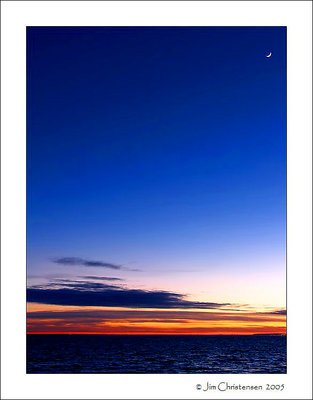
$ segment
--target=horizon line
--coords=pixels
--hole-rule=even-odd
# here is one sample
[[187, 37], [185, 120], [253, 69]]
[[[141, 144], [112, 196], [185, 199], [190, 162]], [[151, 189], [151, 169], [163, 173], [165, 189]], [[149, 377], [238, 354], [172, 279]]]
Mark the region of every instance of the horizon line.
[[133, 333], [108, 333], [86, 332], [27, 332], [26, 335], [95, 335], [118, 336], [168, 336], [172, 335], [181, 336], [236, 336], [254, 336], [252, 335], [261, 336], [287, 336], [287, 333], [228, 333], [191, 333], [193, 334], [187, 333], [137, 333], [139, 332]]

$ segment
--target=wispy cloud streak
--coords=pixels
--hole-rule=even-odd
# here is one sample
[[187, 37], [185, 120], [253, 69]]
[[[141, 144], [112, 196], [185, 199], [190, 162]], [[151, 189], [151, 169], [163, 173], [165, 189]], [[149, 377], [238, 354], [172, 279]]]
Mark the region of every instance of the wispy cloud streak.
[[94, 280], [109, 281], [121, 281], [124, 279], [115, 277], [98, 276], [79, 276], [79, 278]]
[[62, 257], [60, 258], [56, 258], [52, 259], [53, 262], [58, 264], [65, 265], [69, 265], [73, 266], [78, 265], [88, 267], [100, 267], [118, 270], [123, 268], [123, 266], [121, 265], [108, 262], [101, 261], [89, 260], [77, 257]]

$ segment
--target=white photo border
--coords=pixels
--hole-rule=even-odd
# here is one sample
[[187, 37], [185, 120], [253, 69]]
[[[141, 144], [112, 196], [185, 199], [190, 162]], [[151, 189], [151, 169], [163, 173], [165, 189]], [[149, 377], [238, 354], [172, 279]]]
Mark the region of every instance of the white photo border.
[[[202, 399], [206, 398], [225, 399], [310, 399], [312, 394], [312, 271], [312, 207], [312, 38], [312, 3], [308, 1], [2, 1], [1, 8], [1, 117], [1, 176], [2, 204], [1, 217], [2, 245], [1, 264], [2, 268], [1, 307], [2, 332], [1, 339], [2, 399]], [[287, 374], [272, 375], [260, 374], [251, 375], [229, 374], [225, 375], [189, 374], [158, 375], [124, 374], [38, 375], [26, 374], [26, 315], [25, 311], [26, 291], [26, 113], [26, 26], [117, 26], [287, 26], [287, 135], [288, 139], [287, 160], [287, 241], [288, 275], [287, 287], [288, 303], [288, 351]], [[263, 391], [249, 391], [205, 392], [196, 390], [196, 384], [216, 384], [224, 381], [234, 384], [249, 385], [263, 385]], [[266, 390], [266, 383], [286, 385], [283, 391]]]

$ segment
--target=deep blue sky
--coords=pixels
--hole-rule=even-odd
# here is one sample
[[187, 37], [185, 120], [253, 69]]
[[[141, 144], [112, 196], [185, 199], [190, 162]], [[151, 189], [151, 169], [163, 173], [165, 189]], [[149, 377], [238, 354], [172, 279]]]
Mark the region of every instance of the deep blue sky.
[[[284, 269], [285, 253], [286, 100], [286, 29], [281, 27], [210, 28], [200, 27], [86, 28], [32, 27], [27, 29], [27, 198], [28, 266], [30, 274], [52, 273], [56, 267], [51, 257], [79, 257], [129, 265], [147, 272], [174, 268], [188, 270], [197, 269], [209, 274], [219, 268], [231, 272], [235, 261], [237, 268], [260, 269], [260, 262], [265, 268]], [[273, 57], [265, 58], [270, 51]]]

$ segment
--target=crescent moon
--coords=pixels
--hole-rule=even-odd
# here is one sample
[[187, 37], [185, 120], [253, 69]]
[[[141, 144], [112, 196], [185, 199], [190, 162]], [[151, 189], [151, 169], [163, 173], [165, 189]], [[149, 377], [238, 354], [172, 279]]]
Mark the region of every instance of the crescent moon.
[[272, 53], [271, 51], [266, 57], [268, 58], [271, 57]]

